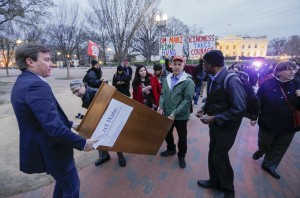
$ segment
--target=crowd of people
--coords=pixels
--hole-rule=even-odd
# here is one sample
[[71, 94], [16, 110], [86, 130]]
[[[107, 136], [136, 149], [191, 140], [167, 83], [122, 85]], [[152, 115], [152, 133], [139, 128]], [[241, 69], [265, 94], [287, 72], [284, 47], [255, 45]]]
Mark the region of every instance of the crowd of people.
[[[174, 56], [170, 61], [168, 57], [153, 66], [153, 74], [149, 73], [145, 65], [136, 65], [135, 73], [127, 60], [118, 66], [112, 80], [112, 85], [121, 93], [174, 121], [165, 139], [167, 146], [166, 150], [160, 153], [161, 158], [177, 154], [179, 167], [184, 169], [187, 164], [185, 157], [188, 151], [187, 136], [187, 124], [194, 107], [197, 116], [203, 124], [208, 125], [210, 138], [208, 158], [209, 179], [199, 179], [197, 183], [200, 187], [220, 189], [224, 193], [224, 197], [235, 197], [234, 180], [234, 171], [231, 165], [228, 153], [234, 144], [239, 128], [247, 110], [247, 94], [242, 81], [237, 77], [230, 78], [225, 89], [224, 84], [227, 75], [233, 72], [246, 78], [254, 88], [258, 85], [257, 96], [260, 102], [259, 113], [251, 122], [252, 126], [258, 123], [259, 127], [258, 136], [258, 148], [252, 157], [255, 161], [264, 156], [261, 168], [277, 179], [281, 178], [276, 169], [279, 165], [295, 134], [300, 128], [300, 115], [298, 125], [295, 116], [300, 110], [300, 101], [299, 74], [296, 63], [289, 61], [274, 64], [257, 71], [252, 67], [244, 66], [235, 64], [228, 68], [225, 66], [223, 53], [217, 49], [208, 52], [199, 60], [199, 64], [193, 68], [193, 73], [185, 72], [185, 62], [182, 56]], [[53, 177], [56, 182], [53, 197], [79, 197], [80, 183], [73, 156], [73, 148], [91, 152], [93, 143], [97, 141], [93, 139], [85, 139], [72, 132], [71, 128], [76, 130], [79, 125], [68, 120], [56, 99], [46, 79], [51, 73], [51, 66], [50, 51], [46, 46], [32, 43], [25, 43], [16, 49], [16, 64], [22, 72], [15, 82], [11, 96], [12, 103], [19, 126], [20, 134], [20, 170], [28, 174], [45, 172]], [[92, 101], [102, 83], [108, 83], [103, 77], [101, 67], [97, 60], [91, 60], [91, 67], [82, 80], [73, 80], [70, 84], [70, 89], [73, 94], [81, 98], [83, 108], [89, 108]], [[96, 167], [111, 159], [108, 151], [99, 150], [99, 158], [95, 163]], [[126, 161], [123, 152], [117, 152], [120, 167], [126, 167]], [[204, 105], [198, 109], [198, 99], [205, 96]], [[175, 127], [178, 137], [177, 150], [173, 132]]]

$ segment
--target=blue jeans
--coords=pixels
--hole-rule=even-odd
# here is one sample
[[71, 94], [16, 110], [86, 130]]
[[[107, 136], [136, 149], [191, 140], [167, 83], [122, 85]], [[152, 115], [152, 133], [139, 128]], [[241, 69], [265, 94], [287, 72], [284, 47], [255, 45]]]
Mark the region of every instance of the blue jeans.
[[77, 171], [74, 161], [71, 161], [73, 162], [69, 165], [50, 175], [54, 178], [56, 182], [53, 194], [53, 198], [79, 198], [80, 186], [80, 182]]
[[195, 86], [195, 90], [193, 98], [195, 106], [196, 105], [197, 105], [200, 93], [201, 89], [201, 86]]

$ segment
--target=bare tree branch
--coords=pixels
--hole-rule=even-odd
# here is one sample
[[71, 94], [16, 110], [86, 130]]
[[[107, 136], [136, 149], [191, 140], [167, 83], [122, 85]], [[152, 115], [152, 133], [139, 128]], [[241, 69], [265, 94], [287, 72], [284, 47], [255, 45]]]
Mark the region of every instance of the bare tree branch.
[[49, 13], [49, 8], [54, 6], [53, 1], [51, 0], [46, 1], [42, 0], [1, 0], [0, 5], [0, 27], [1, 27], [10, 21], [14, 21], [20, 25], [35, 25], [43, 22], [44, 17], [48, 15]]
[[151, 56], [153, 55], [157, 55], [159, 46], [158, 47], [159, 31], [156, 24], [155, 17], [156, 16], [158, 12], [154, 10], [146, 19], [136, 33], [135, 37], [133, 39], [131, 47], [133, 48], [133, 52], [137, 52], [144, 56], [146, 60], [146, 61], [151, 62]]
[[270, 53], [273, 55], [278, 56], [276, 55], [280, 55], [284, 52], [286, 45], [287, 41], [286, 38], [274, 38], [276, 39], [272, 39], [269, 44]]
[[133, 38], [135, 33], [140, 26], [148, 15], [157, 7], [160, 0], [89, 0], [89, 4], [98, 20], [98, 25], [101, 25], [107, 32], [110, 38], [115, 50], [115, 52], [119, 62], [122, 62], [125, 58], [127, 54]]
[[85, 36], [83, 16], [82, 18], [79, 13], [79, 8], [77, 3], [72, 3], [72, 5], [67, 4], [66, 2], [62, 2], [59, 6], [55, 13], [55, 17], [52, 18], [54, 19], [48, 30], [48, 32], [53, 45], [57, 47], [57, 48], [61, 53], [65, 63], [67, 67], [67, 77], [70, 78], [69, 71], [69, 62], [74, 51], [76, 49], [84, 42], [87, 41], [83, 39]]

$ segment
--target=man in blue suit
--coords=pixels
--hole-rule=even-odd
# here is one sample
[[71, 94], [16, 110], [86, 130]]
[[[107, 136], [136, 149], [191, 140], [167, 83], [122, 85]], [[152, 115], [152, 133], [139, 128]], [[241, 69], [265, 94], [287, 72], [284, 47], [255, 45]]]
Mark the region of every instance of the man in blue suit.
[[73, 147], [79, 150], [90, 151], [93, 149], [92, 144], [96, 141], [91, 139], [85, 139], [72, 132], [71, 128], [75, 129], [79, 126], [69, 121], [53, 94], [51, 88], [45, 78], [50, 76], [52, 63], [50, 59], [50, 50], [45, 46], [33, 43], [25, 43], [17, 48], [15, 53], [16, 63], [18, 67], [22, 72], [18, 77], [12, 89], [11, 100], [18, 123], [20, 132], [20, 170], [28, 174], [45, 172], [53, 177], [56, 182], [53, 194], [53, 197], [79, 197], [80, 183], [73, 156]]

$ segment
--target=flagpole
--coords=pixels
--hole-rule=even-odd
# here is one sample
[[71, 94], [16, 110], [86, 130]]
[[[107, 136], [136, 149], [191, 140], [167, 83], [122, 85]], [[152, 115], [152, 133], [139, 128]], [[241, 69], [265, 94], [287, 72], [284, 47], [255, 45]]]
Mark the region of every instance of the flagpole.
[[229, 32], [230, 27], [232, 27], [232, 25], [228, 23], [227, 26], [227, 33], [228, 37], [229, 35], [230, 30]]

